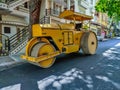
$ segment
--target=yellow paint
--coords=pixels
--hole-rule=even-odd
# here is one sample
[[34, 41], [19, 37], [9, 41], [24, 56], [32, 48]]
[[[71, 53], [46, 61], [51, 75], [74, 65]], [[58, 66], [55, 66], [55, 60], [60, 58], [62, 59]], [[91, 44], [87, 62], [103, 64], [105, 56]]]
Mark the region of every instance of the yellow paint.
[[72, 10], [66, 10], [60, 14], [59, 17], [62, 18], [70, 20], [82, 21], [85, 20], [90, 20], [94, 17], [90, 16], [76, 12], [70, 11]]
[[70, 53], [79, 51], [79, 45], [73, 45], [75, 44], [71, 45], [65, 46], [62, 47], [66, 49], [67, 50], [63, 53]]
[[41, 36], [42, 35], [42, 31], [40, 25], [38, 24], [36, 24], [32, 26], [32, 35], [35, 37]]
[[27, 44], [26, 47], [26, 51], [25, 52], [26, 56], [29, 56], [30, 50], [35, 44], [39, 42], [40, 41], [36, 38], [32, 38]]
[[[26, 55], [22, 55], [24, 56], [20, 57], [34, 63], [38, 63], [36, 64], [41, 67], [46, 68], [52, 65], [56, 56], [62, 53], [66, 53], [66, 54], [74, 52], [78, 52], [81, 47], [81, 39], [83, 35], [85, 32], [84, 30], [78, 31], [80, 30], [75, 29], [75, 23], [73, 24], [69, 24], [65, 23], [67, 24], [36, 24], [32, 26], [32, 36], [33, 38], [27, 43], [26, 50]], [[85, 15], [77, 13], [73, 13], [72, 11], [66, 11], [62, 13], [61, 13], [60, 17], [63, 18], [71, 20], [77, 20], [81, 21], [82, 20], [89, 20], [93, 18], [90, 16]], [[30, 52], [31, 52], [33, 47], [38, 43], [43, 43], [43, 42], [47, 44], [40, 45], [42, 46], [37, 48], [40, 48], [36, 51], [38, 52], [36, 56], [39, 56], [37, 57], [32, 57], [30, 56]]]
[[60, 53], [61, 52], [57, 51], [52, 53], [51, 54], [39, 56], [40, 57], [34, 57], [23, 55], [21, 55], [21, 58], [24, 59], [29, 60], [29, 61], [34, 63], [38, 63], [42, 61], [44, 61], [50, 58], [52, 58], [58, 55], [60, 55]]
[[[55, 52], [54, 46], [53, 48], [52, 45], [48, 44], [47, 44], [43, 46], [39, 49], [38, 56], [38, 57], [41, 56], [47, 55], [46, 56], [45, 58], [48, 58], [48, 54], [49, 56], [51, 53], [51, 56], [53, 52]], [[46, 60], [40, 61], [39, 64], [41, 67], [48, 67], [48, 66], [53, 64], [55, 59], [56, 58], [52, 57]]]

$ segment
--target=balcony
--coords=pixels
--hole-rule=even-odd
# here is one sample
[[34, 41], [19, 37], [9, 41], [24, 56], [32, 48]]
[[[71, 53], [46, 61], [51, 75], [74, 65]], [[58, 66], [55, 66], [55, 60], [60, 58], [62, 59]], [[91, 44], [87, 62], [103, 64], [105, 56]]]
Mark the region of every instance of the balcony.
[[0, 9], [4, 10], [8, 9], [8, 5], [4, 3], [1, 3], [0, 1]]
[[46, 9], [46, 16], [59, 16], [60, 12], [60, 11], [53, 9]]
[[79, 2], [78, 0], [78, 5], [83, 6], [81, 7], [88, 8], [89, 7], [89, 3], [85, 0], [80, 0]]
[[8, 9], [8, 5], [4, 3], [1, 3], [0, 1], [0, 13], [5, 14], [12, 12]]
[[50, 24], [50, 17], [44, 16], [45, 17], [41, 18], [39, 23], [42, 24]]
[[30, 1], [28, 0], [11, 0], [13, 1], [9, 2], [9, 6], [8, 4], [9, 9], [13, 10], [15, 8], [20, 5], [25, 4], [23, 3]]
[[[14, 8], [16, 8], [17, 6], [22, 5], [24, 3], [30, 0], [24, 0], [24, 1], [23, 0], [10, 0], [9, 2], [6, 2], [7, 4], [5, 4], [5, 2], [0, 2], [0, 13], [2, 13], [2, 14], [9, 14], [10, 12], [11, 14], [18, 15], [18, 16], [25, 17], [28, 16], [29, 10], [25, 8], [22, 8], [22, 6], [21, 7], [19, 7], [19, 10], [14, 10]], [[7, 5], [8, 4], [8, 5]]]
[[0, 24], [6, 24], [15, 25], [24, 26], [28, 26], [28, 24], [23, 22], [13, 21], [0, 21]]
[[52, 23], [61, 22], [61, 19], [59, 18], [58, 17], [61, 12], [59, 10], [51, 9], [46, 9], [45, 12], [45, 16], [40, 19], [40, 23], [43, 24], [47, 24]]
[[21, 17], [28, 17], [29, 15], [29, 13], [24, 12], [16, 10], [14, 10], [10, 13], [13, 15], [15, 15]]

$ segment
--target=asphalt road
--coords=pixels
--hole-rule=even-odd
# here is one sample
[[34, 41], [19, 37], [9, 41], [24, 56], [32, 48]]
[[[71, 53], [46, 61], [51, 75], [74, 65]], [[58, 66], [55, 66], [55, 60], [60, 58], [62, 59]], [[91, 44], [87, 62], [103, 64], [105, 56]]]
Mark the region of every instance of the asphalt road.
[[81, 53], [76, 54], [62, 55], [58, 57], [57, 58], [55, 64], [51, 67], [47, 69], [43, 69], [41, 68], [28, 63], [25, 63], [21, 65], [14, 67], [4, 71], [0, 72], [0, 90], [120, 90], [120, 39], [112, 39], [107, 41], [101, 42], [98, 43], [98, 48], [96, 54], [92, 56], [86, 56]]

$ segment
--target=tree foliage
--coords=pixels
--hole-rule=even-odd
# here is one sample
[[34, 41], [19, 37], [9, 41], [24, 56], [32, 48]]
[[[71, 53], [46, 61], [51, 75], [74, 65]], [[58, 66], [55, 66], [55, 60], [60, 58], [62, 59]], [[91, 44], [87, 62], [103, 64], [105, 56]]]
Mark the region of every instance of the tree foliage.
[[96, 11], [104, 13], [107, 13], [109, 17], [115, 19], [116, 20], [120, 20], [120, 0], [99, 0], [96, 5], [96, 7], [95, 5]]

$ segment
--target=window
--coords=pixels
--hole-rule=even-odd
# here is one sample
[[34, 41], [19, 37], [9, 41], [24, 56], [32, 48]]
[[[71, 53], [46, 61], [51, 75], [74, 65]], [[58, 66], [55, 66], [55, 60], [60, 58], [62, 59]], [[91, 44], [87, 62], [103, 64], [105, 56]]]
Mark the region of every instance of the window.
[[0, 15], [0, 21], [2, 21], [2, 15]]
[[10, 27], [4, 27], [4, 33], [8, 33], [7, 34], [11, 33]]
[[28, 8], [28, 3], [26, 3], [28, 2], [24, 3], [24, 8]]
[[91, 4], [93, 4], [93, 0], [91, 0]]

